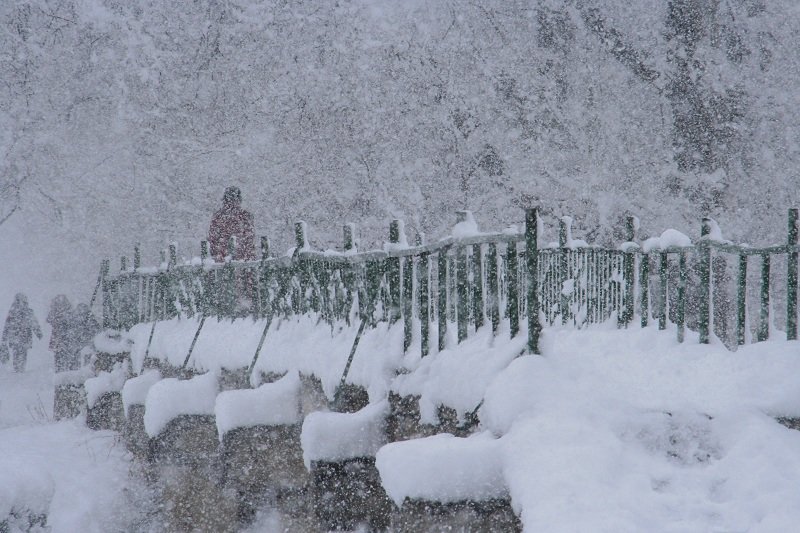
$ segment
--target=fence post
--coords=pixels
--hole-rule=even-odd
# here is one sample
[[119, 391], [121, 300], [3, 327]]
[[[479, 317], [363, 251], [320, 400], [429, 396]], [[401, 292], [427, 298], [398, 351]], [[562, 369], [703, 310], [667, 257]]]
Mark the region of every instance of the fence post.
[[262, 318], [272, 314], [269, 310], [270, 305], [269, 298], [269, 285], [270, 279], [268, 262], [270, 250], [270, 244], [268, 236], [261, 236], [260, 242], [261, 252], [261, 261], [259, 271], [259, 278], [256, 284], [256, 288], [255, 292], [258, 297], [258, 315]]
[[[347, 324], [350, 325], [350, 315], [354, 296], [353, 295], [354, 291], [358, 291], [356, 284], [356, 272], [357, 266], [353, 264], [344, 264], [341, 268], [342, 283], [344, 288], [344, 294], [343, 311]], [[355, 239], [355, 224], [351, 223], [343, 224], [343, 245], [345, 253], [353, 252], [356, 250]], [[363, 298], [359, 295], [359, 317], [363, 317]]]
[[666, 328], [668, 308], [667, 303], [668, 263], [668, 254], [662, 251], [659, 255], [660, 260], [659, 265], [660, 284], [659, 289], [660, 300], [659, 303], [659, 330], [665, 330]]
[[491, 320], [493, 336], [497, 333], [500, 321], [498, 286], [498, 274], [497, 251], [497, 244], [493, 242], [488, 245], [486, 262], [487, 264], [487, 303]]
[[227, 253], [225, 259], [225, 264], [223, 268], [225, 273], [224, 278], [225, 282], [224, 291], [224, 312], [231, 318], [235, 318], [237, 296], [236, 291], [236, 276], [232, 260], [235, 258], [236, 250], [236, 236], [231, 236], [228, 241], [227, 246]]
[[484, 276], [483, 271], [482, 244], [474, 244], [472, 247], [473, 270], [472, 268], [473, 277], [472, 281], [473, 285], [472, 298], [473, 310], [472, 314], [474, 321], [476, 332], [484, 323], [483, 282]]
[[[797, 340], [797, 308], [798, 286], [798, 252], [790, 249], [787, 256], [788, 260], [787, 269], [787, 282], [788, 286], [787, 297], [787, 321], [786, 330], [787, 340]], [[798, 209], [794, 208], [788, 210], [788, 244], [791, 248], [798, 245]]]
[[209, 244], [207, 240], [200, 240], [200, 255], [201, 263], [197, 270], [200, 277], [200, 288], [201, 292], [200, 307], [200, 314], [203, 316], [210, 316], [212, 307], [211, 295], [213, 294], [213, 272], [204, 272], [204, 266], [209, 256]]
[[710, 265], [711, 251], [709, 243], [706, 238], [710, 234], [711, 230], [710, 219], [706, 217], [702, 219], [701, 234], [701, 239], [698, 244], [699, 250], [699, 270], [700, 284], [699, 307], [699, 343], [704, 344], [709, 344], [710, 314], [710, 303], [711, 299], [710, 284]]
[[[456, 303], [457, 335], [459, 344], [467, 338], [468, 330], [468, 279], [467, 264], [466, 247], [460, 244], [456, 244], [456, 290], [457, 298]], [[457, 224], [466, 221], [468, 216], [468, 211], [461, 210], [456, 212], [457, 218]]]
[[104, 258], [101, 262], [100, 276], [101, 280], [102, 302], [102, 324], [104, 329], [111, 328], [112, 326], [112, 316], [111, 318], [112, 309], [110, 289], [110, 283], [107, 278], [110, 268], [110, 261]]
[[769, 336], [769, 319], [770, 263], [771, 258], [769, 253], [762, 253], [762, 259], [761, 282], [760, 307], [760, 321], [757, 338], [758, 341], [766, 341]]
[[640, 290], [640, 299], [641, 327], [643, 328], [648, 326], [649, 316], [650, 312], [649, 307], [649, 253], [643, 253], [640, 259], [640, 272], [639, 276]]
[[406, 256], [402, 261], [402, 309], [404, 325], [404, 353], [411, 346], [413, 334], [412, 336], [413, 321], [412, 319], [413, 311], [413, 286], [414, 256]]
[[138, 272], [141, 266], [140, 246], [138, 242], [134, 245], [133, 264], [133, 272], [137, 273], [136, 278], [137, 304], [137, 313], [136, 317], [137, 322], [144, 322], [145, 320], [144, 308], [146, 299], [146, 283], [143, 277]]
[[175, 296], [173, 289], [176, 285], [176, 272], [175, 268], [177, 264], [177, 249], [175, 243], [169, 243], [168, 248], [169, 258], [167, 266], [167, 271], [165, 277], [166, 282], [165, 299], [165, 318], [174, 318], [178, 313], [177, 307], [175, 305]]
[[[387, 271], [389, 286], [389, 294], [390, 308], [389, 317], [390, 323], [394, 323], [401, 318], [401, 280], [400, 275], [401, 263], [399, 257], [389, 257], [387, 260]], [[396, 219], [390, 223], [389, 240], [390, 244], [398, 244], [400, 241], [400, 220]]]
[[508, 271], [507, 276], [507, 307], [510, 325], [510, 334], [511, 338], [515, 337], [519, 330], [519, 311], [518, 288], [518, 259], [516, 241], [512, 241], [507, 244], [507, 248], [506, 252], [507, 256], [506, 262]]
[[526, 246], [527, 288], [528, 352], [532, 354], [540, 354], [539, 341], [541, 328], [539, 312], [538, 259], [538, 209], [526, 209], [525, 242]]
[[299, 253], [307, 247], [306, 234], [306, 225], [304, 221], [297, 221], [295, 224], [295, 253], [293, 257], [298, 259], [293, 263], [292, 267], [298, 280], [298, 287], [293, 292], [293, 297], [295, 292], [297, 296], [292, 298], [292, 308], [295, 313], [306, 313], [308, 308], [306, 297], [308, 279], [307, 273], [300, 259]]
[[[568, 232], [567, 221], [563, 216], [559, 221], [559, 284], [558, 288], [559, 292], [559, 306], [562, 324], [566, 324], [568, 320], [569, 310], [569, 301], [568, 297], [564, 292], [564, 286], [567, 280], [568, 272]], [[526, 241], [528, 228], [526, 222]]]
[[682, 251], [679, 256], [679, 273], [677, 305], [676, 315], [677, 329], [677, 339], [679, 343], [684, 342], [685, 334], [685, 311], [687, 275], [686, 264], [686, 253]]
[[419, 296], [418, 301], [421, 326], [421, 356], [425, 356], [429, 354], [429, 332], [430, 328], [429, 317], [429, 254], [426, 252], [422, 252], [419, 258], [418, 269], [417, 273], [418, 279], [418, 286]]
[[[634, 302], [635, 298], [634, 291], [634, 252], [632, 248], [628, 248], [624, 251], [623, 262], [624, 292], [624, 309], [621, 315], [622, 317], [621, 324], [628, 327], [632, 320], [634, 315]], [[633, 216], [626, 216], [625, 236], [626, 242], [633, 243], [635, 238], [635, 225]]]
[[746, 291], [747, 269], [747, 254], [739, 253], [739, 263], [737, 285], [737, 319], [736, 328], [738, 345], [744, 345], [746, 340], [745, 332], [746, 322]]
[[444, 350], [446, 346], [447, 325], [448, 315], [448, 282], [447, 269], [448, 263], [447, 252], [448, 248], [444, 247], [439, 250], [437, 259], [438, 273], [438, 349], [440, 352]]

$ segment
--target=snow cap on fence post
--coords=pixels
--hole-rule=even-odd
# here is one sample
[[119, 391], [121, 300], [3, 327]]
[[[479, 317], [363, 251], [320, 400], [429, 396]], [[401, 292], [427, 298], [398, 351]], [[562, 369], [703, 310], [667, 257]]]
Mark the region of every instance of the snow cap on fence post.
[[452, 236], [456, 238], [460, 238], [473, 236], [479, 233], [478, 226], [472, 212], [468, 210], [460, 210], [456, 212], [456, 223], [451, 232]]
[[530, 207], [526, 212], [526, 220], [525, 231], [527, 278], [528, 279], [527, 292], [528, 338], [527, 352], [534, 354], [540, 354], [539, 339], [541, 328], [539, 317], [538, 260], [538, 233], [539, 223], [538, 210]]

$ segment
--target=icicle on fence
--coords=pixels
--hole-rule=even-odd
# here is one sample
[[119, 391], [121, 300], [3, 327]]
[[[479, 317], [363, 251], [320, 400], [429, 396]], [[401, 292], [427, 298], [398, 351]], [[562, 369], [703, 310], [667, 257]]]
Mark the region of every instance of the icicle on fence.
[[[624, 231], [626, 241], [616, 248], [602, 248], [572, 238], [569, 217], [559, 220], [559, 242], [544, 246], [540, 243], [538, 210], [528, 209], [524, 232], [480, 233], [476, 231], [430, 244], [408, 245], [401, 220], [391, 221], [388, 241], [383, 250], [360, 252], [355, 247], [355, 225], [343, 226], [343, 252], [323, 252], [310, 249], [303, 221], [295, 224], [295, 247], [290, 257], [272, 257], [268, 239], [262, 236], [260, 261], [235, 261], [235, 239], [229, 243], [229, 257], [222, 263], [211, 260], [207, 241], [200, 243], [200, 257], [179, 265], [175, 244], [162, 253], [159, 267], [142, 267], [139, 245], [135, 247], [132, 267], [123, 256], [119, 273], [111, 276], [107, 259], [101, 266], [104, 327], [119, 328], [182, 316], [251, 317], [260, 318], [315, 313], [328, 324], [357, 318], [372, 327], [379, 322], [403, 322], [405, 350], [417, 342], [423, 356], [445, 349], [451, 336], [459, 343], [480, 327], [490, 327], [495, 335], [505, 328], [513, 338], [520, 333], [520, 320], [526, 320], [529, 352], [539, 353], [539, 334], [543, 324], [580, 327], [614, 320], [620, 328], [638, 322], [643, 328], [656, 319], [659, 329], [666, 329], [668, 320], [676, 325], [678, 341], [683, 342], [687, 326], [698, 331], [700, 343], [708, 343], [712, 330], [712, 264], [728, 265], [731, 257], [737, 263], [735, 316], [725, 318], [735, 322], [735, 343], [746, 343], [749, 316], [747, 312], [748, 268], [760, 268], [755, 336], [759, 342], [769, 338], [771, 302], [771, 258], [785, 256], [786, 339], [797, 339], [798, 245], [798, 211], [790, 209], [787, 244], [762, 248], [739, 246], [723, 240], [714, 221], [703, 218], [700, 235], [694, 244], [676, 231], [636, 244], [634, 218], [628, 217]], [[459, 224], [472, 219], [469, 212], [458, 212]]]

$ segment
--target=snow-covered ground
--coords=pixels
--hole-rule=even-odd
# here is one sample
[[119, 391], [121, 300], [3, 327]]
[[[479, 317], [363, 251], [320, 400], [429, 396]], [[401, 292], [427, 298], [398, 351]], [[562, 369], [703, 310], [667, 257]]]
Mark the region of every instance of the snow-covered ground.
[[[353, 362], [354, 367], [374, 370], [359, 372], [359, 382], [373, 378], [382, 382], [371, 391], [391, 389], [422, 395], [424, 402], [452, 401], [463, 416], [481, 398], [479, 434], [465, 439], [443, 436], [384, 445], [376, 457], [385, 488], [397, 503], [410, 496], [451, 502], [465, 498], [509, 497], [527, 531], [586, 532], [783, 532], [796, 530], [800, 515], [800, 434], [777, 423], [775, 417], [800, 417], [800, 342], [773, 341], [749, 345], [731, 353], [720, 344], [700, 345], [692, 333], [682, 345], [675, 342], [675, 330], [660, 332], [655, 328], [619, 330], [602, 326], [580, 331], [556, 328], [545, 329], [542, 344], [544, 355], [517, 355], [525, 337], [509, 340], [506, 332], [495, 338], [481, 330], [466, 343], [422, 359], [416, 354], [397, 354], [398, 335], [371, 335]], [[35, 348], [26, 374], [0, 373], [0, 512], [20, 498], [32, 509], [45, 504], [53, 531], [129, 530], [136, 519], [135, 502], [144, 498], [125, 449], [113, 433], [88, 431], [79, 420], [54, 423], [49, 420], [52, 407], [52, 367], [42, 343]], [[298, 340], [296, 346], [316, 355], [291, 357], [288, 343], [302, 321], [284, 323], [281, 332], [265, 345], [263, 366], [271, 370], [291, 370], [293, 360], [304, 371], [326, 363], [331, 384], [341, 371], [354, 331], [344, 327], [333, 340], [329, 325]], [[211, 370], [224, 366], [213, 355], [238, 351], [242, 363], [251, 360], [251, 341], [264, 325], [241, 322], [234, 324], [247, 346], [226, 343], [225, 351], [208, 335], [197, 354]], [[157, 328], [183, 356], [194, 328], [178, 323]], [[251, 531], [280, 529], [280, 517], [266, 508]], [[404, 372], [387, 385], [387, 363], [402, 364]], [[156, 340], [157, 353], [167, 358], [167, 343]], [[229, 412], [226, 421], [251, 418]], [[218, 339], [232, 338], [224, 330]], [[215, 322], [214, 330], [227, 328]]]
[[14, 373], [7, 367], [0, 367], [0, 518], [6, 518], [10, 509], [48, 515], [47, 524], [53, 533], [130, 531], [133, 524], [142, 519], [136, 506], [146, 495], [136, 475], [128, 475], [131, 468], [129, 456], [118, 435], [109, 431], [92, 431], [86, 428], [82, 417], [72, 420], [52, 422], [53, 382], [52, 354], [46, 350], [46, 343], [40, 341], [31, 352], [27, 371], [21, 374]]

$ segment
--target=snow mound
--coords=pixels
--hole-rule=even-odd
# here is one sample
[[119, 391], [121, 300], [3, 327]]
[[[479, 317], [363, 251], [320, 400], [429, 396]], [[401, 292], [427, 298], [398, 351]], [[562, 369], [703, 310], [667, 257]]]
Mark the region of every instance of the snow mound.
[[464, 220], [455, 224], [452, 229], [451, 234], [456, 239], [476, 236], [481, 234], [476, 221], [471, 211], [465, 211], [465, 220]]
[[135, 377], [127, 380], [124, 385], [121, 392], [123, 405], [126, 416], [131, 405], [144, 405], [149, 389], [156, 383], [162, 379], [161, 372], [155, 369], [150, 369]]
[[84, 384], [88, 407], [92, 408], [97, 401], [106, 393], [121, 391], [127, 378], [128, 372], [128, 363], [115, 363], [112, 371], [108, 372], [101, 372], [95, 377], [87, 379]]
[[449, 434], [442, 434], [420, 439], [392, 443], [381, 447], [376, 456], [376, 466], [380, 474], [383, 487], [391, 499], [400, 507], [406, 498], [448, 503], [471, 500], [475, 502], [508, 497], [503, 474], [503, 457], [500, 442], [489, 433], [485, 432], [465, 438], [459, 438]]
[[19, 513], [24, 511], [36, 514], [47, 514], [55, 489], [53, 479], [45, 469], [30, 468], [26, 469], [20, 468], [18, 464], [5, 462], [0, 462], [0, 514], [0, 526], [4, 525], [3, 521], [13, 511]]
[[642, 243], [642, 249], [645, 254], [656, 250], [665, 250], [668, 248], [675, 247], [679, 248], [688, 247], [692, 245], [691, 239], [684, 234], [674, 229], [667, 229], [662, 233], [660, 237], [653, 237], [646, 240]]
[[255, 389], [236, 390], [224, 391], [217, 396], [215, 407], [216, 420], [220, 441], [227, 432], [240, 427], [250, 427], [260, 425], [292, 425], [300, 422], [300, 379], [298, 371], [292, 371], [276, 382], [264, 384]]
[[213, 373], [207, 373], [188, 380], [179, 380], [175, 378], [169, 378], [161, 380], [150, 387], [145, 402], [144, 422], [145, 430], [150, 437], [157, 437], [172, 419], [182, 415], [213, 415], [218, 388], [217, 379]]
[[81, 385], [88, 379], [93, 377], [93, 372], [91, 366], [85, 366], [80, 369], [55, 373], [54, 378], [54, 386], [67, 385]]
[[399, 375], [392, 383], [392, 390], [403, 396], [419, 396], [421, 423], [438, 423], [437, 408], [440, 404], [455, 408], [460, 418], [477, 407], [492, 379], [523, 351], [526, 345], [526, 336], [522, 334], [510, 340], [506, 340], [508, 336], [508, 325], [503, 323], [495, 338], [492, 334], [491, 325], [485, 326], [461, 343], [421, 359], [410, 373]]
[[389, 413], [389, 402], [385, 400], [371, 404], [354, 413], [316, 412], [310, 414], [306, 417], [302, 427], [301, 440], [304, 462], [308, 469], [313, 461], [327, 461], [331, 462], [363, 457], [373, 457], [381, 446], [386, 443], [385, 420]]
[[117, 354], [130, 352], [132, 344], [130, 340], [126, 337], [121, 335], [117, 332], [110, 330], [106, 330], [97, 334], [93, 340], [93, 347], [99, 352], [111, 354]]
[[673, 339], [674, 329], [659, 334], [654, 328], [575, 332], [551, 328], [543, 338], [543, 356], [525, 356], [515, 359], [489, 386], [479, 416], [484, 427], [500, 438], [505, 480], [515, 509], [527, 531], [660, 531], [790, 531], [800, 516], [800, 497], [795, 489], [800, 476], [800, 433], [778, 425], [773, 416], [800, 416], [800, 362], [796, 356], [797, 342], [773, 341], [744, 346], [732, 354], [719, 344], [701, 345], [693, 332], [683, 345]]

